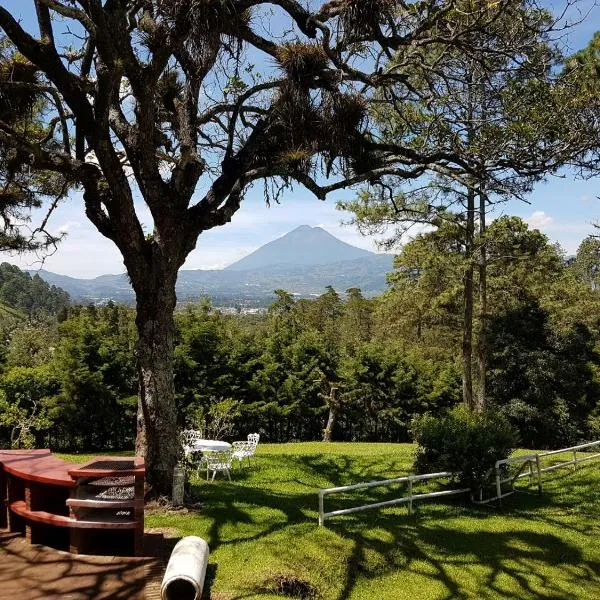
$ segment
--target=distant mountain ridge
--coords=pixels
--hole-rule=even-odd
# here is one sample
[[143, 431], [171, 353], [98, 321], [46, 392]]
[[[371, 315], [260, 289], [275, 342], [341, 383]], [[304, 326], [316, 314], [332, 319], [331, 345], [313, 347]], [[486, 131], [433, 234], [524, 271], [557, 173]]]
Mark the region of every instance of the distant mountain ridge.
[[302, 266], [323, 265], [375, 256], [375, 253], [353, 246], [340, 240], [320, 227], [311, 227], [307, 225], [302, 225], [281, 237], [266, 244], [250, 254], [224, 269], [237, 271], [244, 270], [259, 269], [276, 265], [289, 265]]
[[[393, 256], [388, 254], [378, 254], [352, 246], [339, 240], [321, 228], [302, 226], [280, 238], [269, 243], [224, 270], [183, 270], [179, 272], [177, 284], [177, 296], [180, 301], [192, 300], [207, 295], [218, 305], [266, 305], [274, 298], [273, 291], [280, 288], [302, 297], [311, 297], [322, 293], [327, 285], [331, 285], [341, 293], [352, 287], [359, 287], [365, 295], [377, 295], [386, 290], [386, 276], [393, 268]], [[86, 302], [98, 302], [110, 300], [132, 303], [135, 297], [126, 275], [103, 275], [93, 279], [79, 279], [42, 270], [37, 272], [42, 279], [67, 291], [76, 300]]]

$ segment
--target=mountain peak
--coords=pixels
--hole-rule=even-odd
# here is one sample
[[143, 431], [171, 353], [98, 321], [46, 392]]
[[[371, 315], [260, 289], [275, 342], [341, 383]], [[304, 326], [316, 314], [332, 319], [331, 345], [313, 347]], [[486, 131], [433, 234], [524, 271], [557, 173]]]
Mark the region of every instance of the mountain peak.
[[227, 267], [228, 270], [245, 270], [266, 268], [276, 265], [287, 265], [304, 266], [323, 265], [372, 256], [374, 253], [358, 248], [340, 240], [321, 227], [312, 227], [308, 225], [301, 225], [283, 236], [261, 247], [246, 257]]

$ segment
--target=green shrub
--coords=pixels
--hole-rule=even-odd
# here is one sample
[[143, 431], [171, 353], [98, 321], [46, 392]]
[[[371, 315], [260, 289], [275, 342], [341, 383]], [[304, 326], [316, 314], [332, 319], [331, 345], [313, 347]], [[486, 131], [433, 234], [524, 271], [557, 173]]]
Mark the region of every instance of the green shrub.
[[455, 479], [459, 484], [476, 491], [488, 482], [496, 461], [502, 459], [508, 458], [517, 444], [517, 434], [504, 415], [497, 411], [489, 410], [480, 414], [469, 411], [464, 406], [458, 406], [439, 417], [427, 415], [416, 418], [413, 422], [412, 429], [415, 440], [418, 445], [416, 453], [415, 468], [418, 473], [445, 471], [455, 473]]
[[208, 439], [222, 440], [232, 435], [235, 427], [236, 421], [241, 415], [241, 402], [231, 398], [211, 398], [212, 402], [207, 406], [191, 405], [188, 409], [188, 426], [192, 429], [200, 431], [203, 438]]

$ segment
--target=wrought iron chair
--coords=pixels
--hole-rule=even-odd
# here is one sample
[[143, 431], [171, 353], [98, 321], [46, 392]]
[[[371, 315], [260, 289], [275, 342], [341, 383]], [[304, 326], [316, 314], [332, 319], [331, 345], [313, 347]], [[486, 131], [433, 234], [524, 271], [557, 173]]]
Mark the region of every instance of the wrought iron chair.
[[233, 454], [233, 458], [238, 460], [238, 465], [242, 465], [241, 464], [245, 458], [250, 466], [250, 459], [254, 457], [260, 437], [258, 433], [248, 435], [247, 441], [237, 441], [232, 443]]
[[[203, 438], [202, 437], [201, 431], [188, 429], [181, 432], [181, 442], [185, 459], [188, 464], [196, 467], [197, 476], [199, 477], [200, 469], [205, 466], [205, 461], [204, 456], [200, 453], [201, 451], [195, 449], [195, 442]], [[195, 459], [194, 455], [200, 455]]]
[[245, 458], [249, 461], [251, 449], [250, 447], [250, 443], [246, 441], [234, 441], [232, 444], [232, 457], [237, 460], [239, 466]]
[[202, 439], [201, 431], [188, 429], [181, 432], [181, 443], [183, 448], [184, 454], [186, 458], [194, 451], [194, 445], [196, 441]]
[[217, 472], [224, 472], [231, 483], [231, 478], [230, 471], [232, 467], [233, 453], [232, 448], [224, 451], [205, 451], [203, 458], [206, 464], [207, 478], [207, 482], [212, 471], [212, 476], [211, 481], [214, 481]]

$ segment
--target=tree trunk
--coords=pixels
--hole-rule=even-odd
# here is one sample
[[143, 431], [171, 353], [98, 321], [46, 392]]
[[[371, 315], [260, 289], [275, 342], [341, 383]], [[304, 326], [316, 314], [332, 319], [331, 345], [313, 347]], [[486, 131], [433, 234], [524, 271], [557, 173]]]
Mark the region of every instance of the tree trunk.
[[474, 233], [474, 204], [475, 198], [474, 193], [470, 188], [467, 193], [467, 215], [465, 249], [466, 269], [465, 271], [463, 293], [463, 329], [462, 352], [462, 368], [463, 402], [470, 410], [474, 410], [473, 392], [472, 359], [473, 313], [473, 282], [474, 278], [473, 255]]
[[484, 192], [480, 190], [479, 197], [479, 227], [480, 241], [479, 264], [479, 327], [478, 332], [477, 355], [478, 386], [476, 404], [476, 410], [480, 412], [484, 410], [486, 401], [487, 365], [487, 253], [485, 236], [486, 232], [486, 196]]
[[330, 395], [328, 403], [329, 407], [329, 412], [327, 424], [323, 434], [323, 442], [331, 442], [333, 429], [337, 418], [339, 408], [339, 404], [337, 398], [337, 388], [332, 386], [330, 389]]
[[173, 313], [176, 305], [175, 285], [176, 273], [174, 277], [166, 278], [153, 277], [149, 273], [147, 279], [137, 290], [137, 313], [136, 322], [138, 333], [137, 353], [139, 384], [139, 393], [137, 423], [136, 454], [143, 456], [146, 462], [147, 480], [152, 487], [154, 495], [171, 495], [173, 470], [177, 463], [179, 454], [179, 441], [174, 387], [173, 360], [175, 329]]

